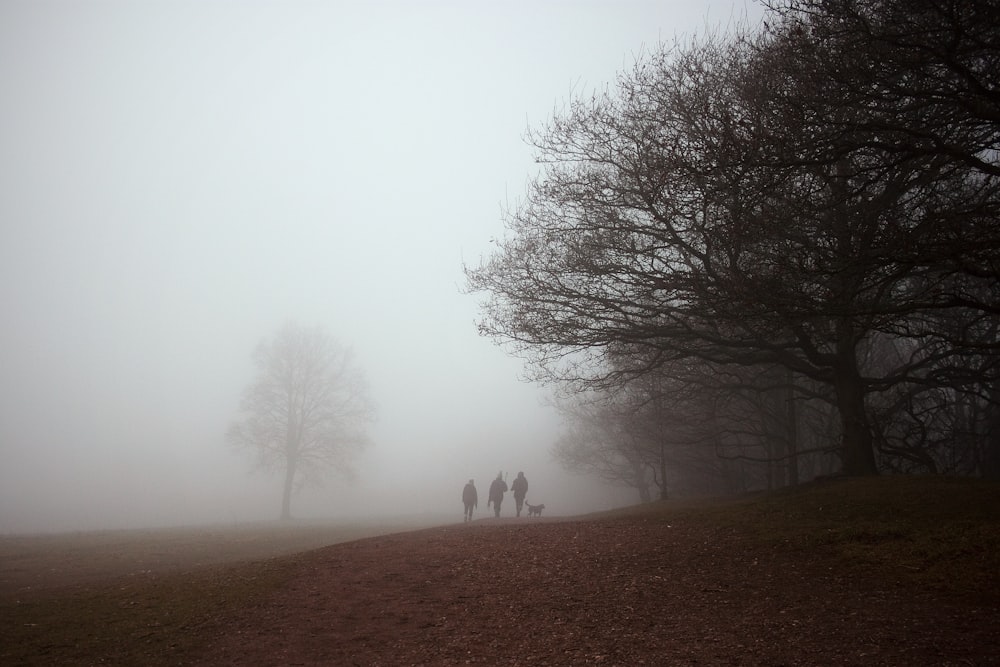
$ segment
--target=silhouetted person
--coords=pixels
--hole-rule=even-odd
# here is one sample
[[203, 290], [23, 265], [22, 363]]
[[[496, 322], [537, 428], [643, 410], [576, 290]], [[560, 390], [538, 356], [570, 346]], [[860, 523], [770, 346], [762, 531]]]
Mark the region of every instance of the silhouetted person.
[[492, 502], [496, 517], [500, 517], [500, 509], [504, 494], [509, 489], [502, 477], [502, 473], [498, 473], [497, 477], [490, 485], [488, 505]]
[[528, 490], [528, 483], [523, 472], [519, 472], [516, 479], [512, 482], [511, 489], [513, 493], [516, 504], [516, 515], [519, 517], [521, 513], [525, 497]]
[[469, 521], [472, 519], [473, 509], [478, 506], [478, 494], [474, 485], [474, 481], [470, 479], [463, 489], [462, 498], [464, 505], [464, 520]]

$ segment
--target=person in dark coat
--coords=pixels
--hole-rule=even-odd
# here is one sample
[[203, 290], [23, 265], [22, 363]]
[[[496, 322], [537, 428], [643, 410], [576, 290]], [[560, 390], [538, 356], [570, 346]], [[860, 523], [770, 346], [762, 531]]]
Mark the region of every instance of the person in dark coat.
[[469, 521], [472, 519], [473, 509], [478, 506], [478, 494], [474, 485], [474, 481], [470, 479], [463, 489], [462, 498], [464, 505], [464, 520]]
[[511, 489], [513, 493], [516, 504], [516, 515], [519, 517], [521, 513], [528, 488], [528, 483], [523, 472], [519, 472], [516, 479], [512, 482]]
[[500, 515], [500, 509], [504, 494], [508, 489], [507, 483], [503, 480], [502, 471], [490, 485], [488, 505], [492, 503], [497, 519]]

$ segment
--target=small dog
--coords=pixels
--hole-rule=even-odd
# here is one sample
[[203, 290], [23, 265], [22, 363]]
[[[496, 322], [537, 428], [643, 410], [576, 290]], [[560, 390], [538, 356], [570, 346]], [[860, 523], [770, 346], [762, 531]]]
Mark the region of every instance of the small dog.
[[528, 516], [530, 517], [534, 515], [540, 517], [545, 506], [544, 504], [534, 505], [525, 503], [528, 509]]

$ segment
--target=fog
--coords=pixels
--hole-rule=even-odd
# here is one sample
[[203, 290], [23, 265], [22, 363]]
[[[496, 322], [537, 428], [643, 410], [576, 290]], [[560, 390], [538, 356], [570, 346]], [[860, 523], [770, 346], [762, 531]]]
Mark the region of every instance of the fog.
[[229, 449], [224, 432], [237, 415], [241, 393], [254, 376], [251, 351], [288, 321], [321, 326], [354, 351], [379, 410], [371, 447], [357, 460], [355, 481], [334, 478], [295, 497], [292, 513], [300, 517], [436, 516], [461, 518], [461, 486], [476, 479], [484, 518], [486, 487], [498, 471], [524, 471], [530, 482], [528, 501], [546, 503], [546, 514], [569, 515], [634, 503], [635, 493], [568, 474], [549, 455], [561, 423], [545, 402], [546, 389], [522, 381], [523, 364], [477, 333], [478, 298], [464, 293], [463, 263], [476, 264], [503, 232], [501, 209], [520, 198], [535, 167], [522, 135], [574, 96], [602, 89], [646, 47], [760, 15], [759, 7], [739, 0], [423, 2], [4, 1], [0, 9], [0, 532], [51, 531], [273, 520], [280, 510], [281, 475], [255, 472], [252, 456]]

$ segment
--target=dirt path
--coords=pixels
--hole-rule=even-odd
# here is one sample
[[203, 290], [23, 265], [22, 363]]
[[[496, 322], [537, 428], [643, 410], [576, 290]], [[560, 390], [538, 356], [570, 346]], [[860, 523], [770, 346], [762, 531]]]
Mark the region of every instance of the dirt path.
[[292, 582], [262, 602], [226, 619], [197, 664], [371, 665], [1000, 665], [1000, 615], [994, 591], [983, 601], [928, 591], [912, 591], [896, 582], [842, 577], [824, 561], [808, 554], [751, 549], [734, 534], [692, 523], [639, 518], [609, 521], [489, 521], [365, 539], [303, 554]]

